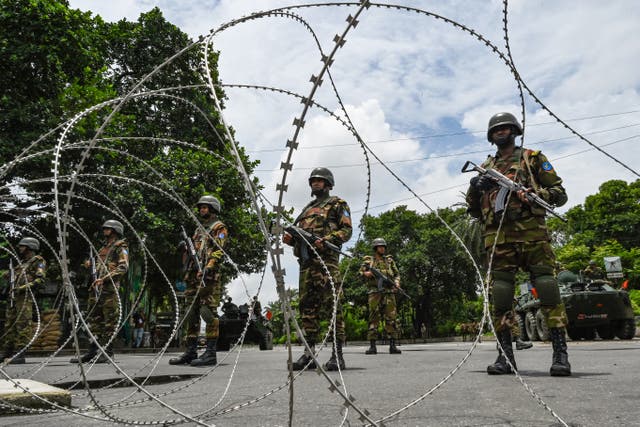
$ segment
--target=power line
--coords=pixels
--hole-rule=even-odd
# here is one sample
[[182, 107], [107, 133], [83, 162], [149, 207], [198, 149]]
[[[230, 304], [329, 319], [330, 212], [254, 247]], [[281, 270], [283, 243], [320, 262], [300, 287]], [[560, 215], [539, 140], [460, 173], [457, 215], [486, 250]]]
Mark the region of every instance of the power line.
[[[454, 189], [468, 186], [469, 184], [465, 182], [465, 183], [444, 188], [425, 193], [419, 195], [419, 197], [423, 197], [447, 191]], [[370, 210], [376, 208], [383, 207], [406, 201], [414, 200], [417, 198], [414, 196], [406, 198], [400, 199], [386, 203], [369, 207]], [[586, 153], [587, 152], [596, 150], [593, 148], [587, 149], [572, 153], [562, 156], [551, 159], [553, 161], [561, 160], [567, 158]], [[634, 135], [629, 137], [610, 142], [611, 143], [603, 144], [599, 147], [604, 147], [627, 141], [632, 139], [639, 138], [640, 135]], [[352, 210], [352, 214], [365, 211], [363, 209]]]
[[[494, 150], [489, 148], [475, 151], [468, 151], [438, 155], [434, 155], [426, 157], [397, 160], [385, 162], [385, 164], [395, 164], [429, 160], [454, 157], [465, 156], [473, 154], [491, 154]], [[605, 133], [628, 128], [640, 126], [640, 122], [634, 124], [628, 125], [585, 133], [583, 135], [593, 135]], [[539, 145], [546, 143], [574, 139], [574, 135], [569, 136], [549, 139], [528, 143], [527, 146]], [[336, 169], [357, 167], [361, 167], [367, 165], [364, 163], [354, 163], [356, 164], [336, 165], [330, 165], [326, 167]], [[254, 172], [273, 172], [281, 170], [277, 168], [275, 169], [255, 169]], [[310, 170], [313, 168], [309, 167], [310, 168], [297, 168], [297, 170]], [[380, 164], [379, 162], [372, 162], [371, 165]], [[602, 144], [603, 147], [611, 144]], [[614, 143], [623, 141], [614, 141]]]
[[[401, 141], [410, 141], [414, 140], [442, 138], [446, 137], [486, 133], [486, 130], [476, 130], [474, 131], [464, 131], [448, 133], [418, 136], [403, 138], [386, 139], [380, 140], [365, 141], [366, 144], [372, 144]], [[568, 122], [582, 121], [600, 118], [605, 118], [636, 113], [640, 112], [640, 110], [633, 110], [629, 111], [582, 117], [565, 120]], [[354, 143], [349, 143], [345, 144], [329, 144], [311, 147], [300, 147], [299, 150], [309, 150], [333, 147], [350, 146], [354, 145]], [[247, 153], [255, 153], [278, 152], [286, 151], [288, 149], [286, 148], [261, 149], [257, 150], [246, 150]], [[527, 127], [532, 127], [559, 123], [556, 121], [547, 121], [538, 123], [526, 124]]]

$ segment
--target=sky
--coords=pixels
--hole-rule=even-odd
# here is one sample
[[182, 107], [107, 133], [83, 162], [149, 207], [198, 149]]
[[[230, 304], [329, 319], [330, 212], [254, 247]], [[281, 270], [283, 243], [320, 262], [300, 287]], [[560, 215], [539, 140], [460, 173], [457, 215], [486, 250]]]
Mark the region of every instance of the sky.
[[[487, 121], [496, 112], [508, 111], [522, 118], [518, 87], [508, 68], [485, 44], [441, 20], [416, 13], [371, 7], [361, 14], [358, 25], [347, 34], [345, 45], [337, 51], [331, 71], [336, 87], [358, 132], [376, 155], [430, 207], [415, 198], [386, 170], [372, 159], [370, 214], [375, 215], [403, 204], [420, 212], [461, 203], [470, 177], [459, 172], [466, 159], [479, 163], [495, 151], [486, 140]], [[610, 2], [587, 0], [578, 3], [567, 0], [553, 1], [509, 1], [508, 25], [512, 59], [523, 81], [550, 110], [595, 144], [636, 171], [640, 171], [640, 42], [637, 36], [640, 23], [640, 2], [629, 0]], [[292, 18], [270, 17], [233, 26], [214, 37], [214, 48], [220, 51], [219, 73], [222, 83], [263, 85], [284, 89], [307, 96], [311, 88], [310, 77], [318, 74], [322, 66], [320, 53], [309, 30]], [[311, 110], [293, 157], [284, 206], [301, 209], [310, 199], [307, 177], [314, 166], [327, 166], [334, 172], [336, 183], [333, 193], [347, 200], [357, 225], [364, 211], [367, 192], [367, 171], [362, 148], [342, 125], [322, 111]], [[293, 120], [303, 109], [298, 99], [270, 92], [228, 88], [224, 118], [235, 129], [237, 143], [245, 147], [250, 157], [262, 161], [255, 172], [265, 188], [264, 194], [274, 203], [287, 141], [294, 133]], [[570, 200], [559, 212], [584, 202], [585, 197], [598, 191], [599, 184], [614, 178], [631, 182], [639, 177], [575, 137], [537, 104], [531, 96], [525, 95], [525, 146], [544, 152], [562, 178]], [[139, 14], [158, 6], [167, 19], [195, 39], [227, 22], [260, 10], [310, 2], [223, 0], [110, 0], [70, 0], [70, 6], [102, 16], [106, 21], [137, 20]], [[387, 4], [404, 4], [441, 15], [474, 29], [505, 52], [501, 1], [396, 1]], [[345, 31], [347, 15], [356, 13], [355, 6], [304, 8], [293, 11], [311, 26], [324, 52], [331, 52], [334, 36]], [[326, 77], [314, 100], [341, 116], [338, 103]], [[297, 287], [297, 265], [287, 248], [285, 258], [287, 287]], [[273, 277], [268, 276], [259, 295], [263, 304], [277, 299]], [[234, 301], [247, 301], [240, 279], [227, 286]], [[260, 276], [245, 276], [241, 279], [252, 296], [256, 291]], [[354, 245], [356, 232], [347, 247]]]

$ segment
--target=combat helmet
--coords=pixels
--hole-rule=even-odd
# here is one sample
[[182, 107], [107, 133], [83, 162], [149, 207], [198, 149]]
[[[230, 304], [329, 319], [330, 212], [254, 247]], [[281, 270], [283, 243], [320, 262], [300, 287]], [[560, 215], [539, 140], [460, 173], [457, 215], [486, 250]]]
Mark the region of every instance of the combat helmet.
[[24, 237], [19, 241], [18, 246], [25, 246], [27, 247], [33, 251], [39, 251], [40, 249], [40, 241], [32, 237]]
[[521, 125], [513, 114], [506, 112], [502, 112], [496, 114], [490, 118], [488, 125], [487, 134], [487, 141], [493, 142], [491, 138], [491, 134], [494, 129], [499, 126], [506, 125], [511, 125], [513, 129], [512, 135], [517, 136], [523, 133]]
[[334, 177], [331, 171], [324, 167], [315, 167], [312, 171], [309, 177], [309, 185], [311, 185], [311, 180], [314, 178], [319, 178], [324, 179], [328, 183], [331, 188], [334, 187], [335, 183]]
[[123, 236], [124, 232], [124, 228], [122, 223], [120, 221], [114, 220], [107, 220], [102, 226], [103, 230], [105, 228], [110, 228], [114, 230], [119, 236]]
[[387, 244], [384, 238], [377, 238], [372, 241], [372, 247], [375, 251], [375, 248], [379, 246], [383, 246], [386, 247], [387, 245]]
[[199, 200], [196, 205], [196, 206], [205, 205], [209, 206], [216, 213], [220, 213], [221, 209], [221, 205], [219, 200], [215, 197], [210, 195], [203, 195]]

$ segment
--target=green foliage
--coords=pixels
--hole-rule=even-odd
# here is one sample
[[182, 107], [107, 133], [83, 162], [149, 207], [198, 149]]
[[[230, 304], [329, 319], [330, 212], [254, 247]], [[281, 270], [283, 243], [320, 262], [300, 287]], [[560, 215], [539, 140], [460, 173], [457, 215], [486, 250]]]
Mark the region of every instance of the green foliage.
[[631, 302], [633, 310], [635, 316], [640, 316], [640, 290], [635, 289], [629, 291], [629, 295]]
[[[448, 335], [455, 326], [448, 325], [448, 321], [460, 321], [466, 317], [464, 306], [465, 299], [471, 300], [475, 299], [475, 288], [476, 274], [471, 261], [460, 245], [437, 217], [435, 213], [419, 214], [404, 207], [399, 207], [375, 217], [368, 216], [361, 219], [365, 237], [354, 249], [354, 254], [358, 258], [371, 253], [370, 242], [380, 236], [387, 241], [387, 253], [393, 255], [401, 274], [401, 286], [411, 297], [410, 305], [414, 313], [413, 336], [419, 336], [421, 324], [426, 324], [430, 336], [437, 335], [444, 331]], [[359, 307], [367, 307], [367, 290], [357, 271], [360, 265], [349, 260], [343, 260], [341, 270], [345, 275], [345, 281], [348, 285], [345, 291], [345, 300]], [[460, 221], [466, 214], [463, 209], [454, 210], [442, 209], [437, 213], [449, 223]]]
[[345, 325], [345, 333], [348, 340], [366, 340], [368, 328], [368, 322], [363, 311], [348, 304], [344, 306], [344, 311], [343, 313]]

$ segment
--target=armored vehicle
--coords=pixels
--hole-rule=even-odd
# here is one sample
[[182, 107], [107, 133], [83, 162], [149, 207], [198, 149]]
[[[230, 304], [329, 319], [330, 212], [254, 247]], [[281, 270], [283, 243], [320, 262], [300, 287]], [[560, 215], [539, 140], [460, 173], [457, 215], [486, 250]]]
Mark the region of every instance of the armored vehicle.
[[[628, 293], [624, 290], [617, 290], [612, 287], [610, 282], [603, 280], [587, 281], [568, 271], [562, 271], [558, 276], [561, 297], [566, 309], [568, 320], [567, 333], [572, 340], [594, 340], [597, 334], [601, 339], [631, 339], [635, 336], [636, 328], [634, 316]], [[549, 332], [534, 289], [531, 284], [527, 284], [527, 291], [518, 297], [515, 309], [524, 339], [535, 340], [548, 340]]]
[[244, 304], [237, 306], [229, 300], [223, 304], [222, 310], [224, 314], [219, 318], [219, 335], [217, 343], [217, 349], [221, 351], [228, 351], [233, 344], [239, 339], [247, 323], [249, 323], [244, 342], [253, 342], [259, 345], [260, 350], [273, 350], [273, 333], [270, 328], [269, 323], [261, 314], [253, 315], [249, 318], [249, 308], [248, 304]]

